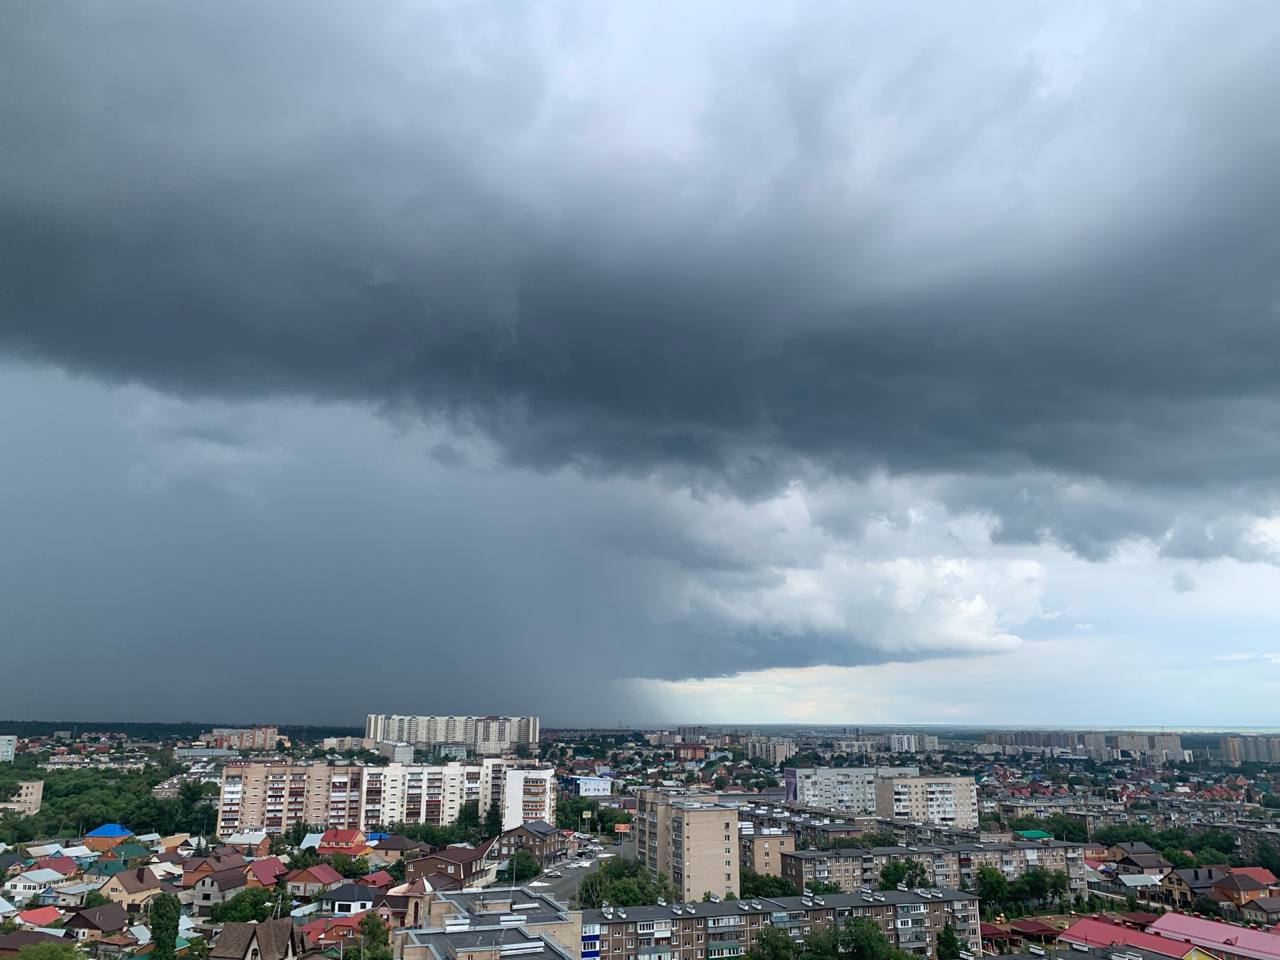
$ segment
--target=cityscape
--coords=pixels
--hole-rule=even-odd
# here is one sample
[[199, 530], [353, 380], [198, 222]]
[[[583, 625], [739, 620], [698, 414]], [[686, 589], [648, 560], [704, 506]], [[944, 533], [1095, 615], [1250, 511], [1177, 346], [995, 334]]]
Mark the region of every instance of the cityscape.
[[0, 0], [0, 960], [1280, 960], [1280, 0], [39, 0]]

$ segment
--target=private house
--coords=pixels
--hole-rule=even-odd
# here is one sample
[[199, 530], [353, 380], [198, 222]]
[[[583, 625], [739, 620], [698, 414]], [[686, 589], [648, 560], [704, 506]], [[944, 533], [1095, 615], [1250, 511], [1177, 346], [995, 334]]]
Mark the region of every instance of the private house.
[[63, 917], [63, 911], [57, 907], [52, 905], [33, 908], [20, 912], [15, 919], [20, 926], [27, 929], [33, 929], [47, 927], [55, 923]]
[[291, 960], [302, 952], [301, 934], [294, 929], [292, 920], [286, 917], [257, 923], [230, 922], [225, 924], [209, 952], [209, 960]]
[[194, 895], [193, 905], [198, 916], [208, 917], [212, 912], [213, 907], [228, 900], [246, 886], [246, 878], [241, 868], [232, 868], [202, 876], [193, 887]]
[[2, 887], [5, 897], [19, 905], [24, 904], [47, 888], [64, 882], [65, 878], [56, 871], [47, 869], [36, 869], [23, 872], [5, 882]]
[[243, 856], [236, 854], [226, 856], [211, 855], [190, 860], [184, 867], [181, 886], [185, 888], [194, 887], [199, 880], [208, 875], [233, 869], [243, 870], [247, 863]]
[[1215, 884], [1228, 878], [1229, 874], [1226, 869], [1215, 867], [1197, 867], [1169, 871], [1161, 880], [1161, 896], [1164, 901], [1173, 906], [1186, 909], [1191, 907], [1199, 897], [1210, 897]]
[[279, 878], [288, 872], [282, 861], [277, 857], [266, 857], [266, 858], [250, 861], [244, 868], [247, 887], [273, 887]]
[[294, 897], [314, 897], [343, 883], [344, 878], [329, 864], [322, 863], [296, 870], [286, 875], [285, 885], [289, 894]]
[[64, 924], [64, 928], [79, 941], [94, 941], [123, 932], [129, 924], [128, 912], [120, 904], [109, 903], [92, 907], [82, 908], [72, 913]]
[[1240, 909], [1242, 918], [1245, 922], [1258, 924], [1264, 926], [1272, 926], [1280, 922], [1280, 897], [1274, 896], [1259, 896], [1242, 905]]
[[243, 831], [231, 835], [223, 841], [223, 846], [228, 847], [247, 857], [265, 857], [269, 855], [271, 843], [269, 835], [264, 831]]
[[430, 853], [434, 848], [429, 844], [393, 834], [378, 840], [373, 850], [386, 862], [391, 864], [407, 857], [412, 858]]
[[63, 938], [48, 933], [32, 931], [17, 931], [10, 933], [0, 933], [0, 958], [16, 957], [22, 948], [43, 943], [66, 943]]
[[368, 843], [365, 835], [362, 831], [355, 829], [329, 829], [322, 834], [320, 842], [317, 848], [317, 853], [321, 856], [331, 856], [337, 854], [345, 854], [352, 857], [358, 856], [368, 848]]
[[92, 850], [102, 852], [108, 850], [133, 837], [134, 833], [118, 823], [107, 823], [88, 833], [84, 839], [84, 845]]
[[339, 916], [362, 913], [373, 908], [375, 900], [381, 897], [382, 891], [372, 887], [354, 883], [345, 883], [320, 895], [321, 911]]
[[107, 879], [100, 889], [101, 893], [133, 913], [139, 910], [153, 897], [161, 891], [161, 882], [148, 867], [137, 867], [119, 872]]

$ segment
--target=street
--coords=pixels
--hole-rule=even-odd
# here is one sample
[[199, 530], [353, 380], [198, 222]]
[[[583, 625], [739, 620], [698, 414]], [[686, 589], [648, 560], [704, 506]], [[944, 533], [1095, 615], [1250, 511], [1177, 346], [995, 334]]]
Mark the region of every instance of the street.
[[[558, 871], [564, 875], [558, 878], [541, 875], [526, 885], [533, 891], [547, 895], [566, 905], [572, 900], [584, 878], [591, 873], [603, 862], [607, 862], [607, 856], [602, 860], [599, 856], [589, 860], [582, 858], [581, 863], [589, 863], [590, 867], [567, 869], [567, 862], [553, 868], [553, 872]], [[620, 846], [605, 845], [603, 853], [634, 859], [636, 851], [634, 839], [628, 839]]]

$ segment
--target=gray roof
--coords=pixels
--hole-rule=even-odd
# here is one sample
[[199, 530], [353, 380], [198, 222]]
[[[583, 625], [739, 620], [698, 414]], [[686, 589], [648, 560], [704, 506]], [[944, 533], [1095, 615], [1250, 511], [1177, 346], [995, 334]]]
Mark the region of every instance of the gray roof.
[[[451, 904], [474, 921], [486, 924], [504, 914], [515, 914], [525, 917], [528, 924], [549, 923], [562, 921], [566, 916], [565, 907], [551, 897], [523, 888], [490, 887], [483, 890], [439, 892], [441, 899]], [[511, 907], [494, 908], [509, 902]]]
[[869, 901], [860, 893], [826, 894], [812, 898], [798, 896], [770, 898], [763, 898], [679, 904], [680, 914], [674, 912], [677, 905], [624, 907], [614, 908], [611, 916], [606, 916], [602, 909], [584, 910], [581, 918], [584, 923], [606, 923], [623, 919], [629, 921], [666, 919], [677, 915], [684, 916], [722, 917], [732, 915], [753, 915], [810, 910], [842, 910], [871, 907], [877, 905], [894, 905], [926, 902], [930, 899], [949, 902], [977, 901], [977, 894], [944, 888], [930, 891], [934, 896], [927, 898], [913, 890], [878, 891], [871, 895], [876, 899]]
[[[413, 930], [408, 932], [408, 938], [414, 945], [427, 947], [434, 960], [450, 960], [459, 951], [498, 947], [529, 946], [528, 951], [520, 951], [520, 957], [534, 960], [577, 960], [550, 942], [522, 927], [493, 925], [456, 931], [436, 929]], [[541, 950], [532, 949], [537, 944], [541, 944]]]

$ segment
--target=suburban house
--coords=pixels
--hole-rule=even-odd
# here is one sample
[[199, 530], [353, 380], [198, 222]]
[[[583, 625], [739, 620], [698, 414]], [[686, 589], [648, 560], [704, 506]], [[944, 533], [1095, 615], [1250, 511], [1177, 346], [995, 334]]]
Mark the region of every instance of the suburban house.
[[225, 924], [209, 952], [209, 960], [291, 960], [302, 952], [301, 934], [295, 930], [291, 919], [286, 917], [257, 923], [230, 922]]
[[1280, 897], [1274, 896], [1259, 896], [1249, 901], [1241, 906], [1241, 915], [1246, 922], [1255, 923], [1266, 926], [1270, 926], [1280, 922]]
[[30, 931], [16, 931], [11, 933], [0, 933], [0, 958], [16, 957], [23, 947], [32, 946], [44, 943], [66, 943], [63, 938], [42, 932]]
[[22, 911], [17, 915], [16, 920], [19, 925], [27, 929], [47, 927], [59, 921], [63, 916], [63, 911], [55, 906], [42, 906]]
[[247, 862], [239, 853], [226, 856], [212, 855], [193, 859], [184, 865], [181, 886], [185, 888], [192, 887], [203, 877], [215, 873], [233, 869], [243, 869]]
[[222, 845], [230, 848], [247, 857], [265, 857], [269, 855], [271, 843], [269, 835], [264, 831], [246, 831], [233, 834], [225, 839]]
[[295, 870], [286, 875], [285, 885], [289, 895], [296, 897], [313, 897], [342, 883], [344, 878], [329, 864], [322, 863]]
[[320, 842], [317, 848], [317, 853], [321, 856], [331, 856], [337, 854], [344, 854], [354, 857], [358, 856], [369, 847], [365, 834], [361, 831], [356, 829], [329, 829], [322, 834]]
[[393, 863], [407, 857], [411, 858], [429, 853], [433, 850], [432, 846], [424, 842], [412, 840], [403, 836], [394, 834], [378, 840], [374, 849], [377, 854], [388, 863]]
[[100, 892], [113, 901], [122, 904], [127, 909], [135, 911], [143, 906], [154, 896], [161, 891], [161, 882], [148, 867], [138, 867], [119, 872], [108, 879], [100, 888]]
[[7, 899], [19, 905], [24, 904], [30, 899], [37, 896], [47, 887], [62, 883], [67, 879], [56, 871], [47, 869], [36, 869], [21, 873], [5, 882], [2, 888]]
[[361, 913], [372, 909], [375, 900], [381, 897], [382, 891], [372, 887], [353, 883], [346, 883], [320, 895], [321, 911], [341, 915]]
[[195, 895], [193, 904], [198, 915], [208, 917], [211, 913], [213, 907], [228, 900], [246, 886], [246, 878], [241, 868], [232, 868], [202, 876], [193, 887]]
[[277, 857], [267, 857], [251, 861], [244, 867], [244, 872], [247, 887], [273, 887], [280, 876], [288, 872], [282, 861]]
[[1215, 885], [1229, 877], [1229, 873], [1226, 869], [1217, 867], [1197, 867], [1169, 871], [1161, 881], [1161, 895], [1165, 902], [1178, 907], [1190, 908], [1199, 897], [1209, 897]]
[[124, 907], [114, 902], [91, 907], [81, 908], [70, 915], [63, 926], [79, 941], [93, 941], [119, 933], [125, 930], [129, 924], [128, 914]]
[[108, 823], [99, 827], [85, 835], [84, 845], [92, 850], [101, 852], [106, 851], [133, 837], [134, 833], [118, 823]]

